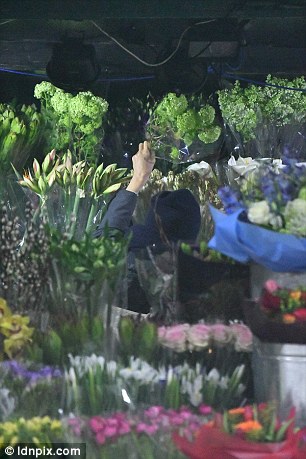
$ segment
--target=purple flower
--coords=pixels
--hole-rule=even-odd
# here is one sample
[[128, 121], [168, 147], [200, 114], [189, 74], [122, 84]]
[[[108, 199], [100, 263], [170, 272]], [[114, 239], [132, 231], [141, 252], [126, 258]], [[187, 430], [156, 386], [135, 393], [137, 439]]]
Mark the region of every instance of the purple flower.
[[240, 192], [235, 190], [228, 186], [225, 186], [218, 189], [218, 196], [219, 196], [224, 206], [225, 211], [227, 214], [231, 214], [240, 209], [244, 209], [245, 208], [242, 203], [241, 200], [241, 196]]
[[278, 180], [277, 178], [277, 183], [279, 187], [283, 200], [286, 203], [291, 200], [294, 199], [296, 192], [296, 188], [293, 183], [284, 177], [280, 176]]
[[31, 383], [38, 381], [36, 380], [51, 378], [57, 378], [63, 376], [60, 370], [56, 368], [53, 368], [49, 366], [42, 367], [42, 368], [36, 371], [29, 370], [18, 362], [16, 361], [9, 361], [4, 363], [4, 366], [8, 368], [11, 371], [17, 376], [21, 378], [27, 379]]

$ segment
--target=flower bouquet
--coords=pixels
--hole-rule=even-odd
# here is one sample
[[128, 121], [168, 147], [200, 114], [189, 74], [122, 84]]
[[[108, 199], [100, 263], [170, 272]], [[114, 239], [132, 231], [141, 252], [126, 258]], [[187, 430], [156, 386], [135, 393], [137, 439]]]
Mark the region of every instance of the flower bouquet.
[[102, 140], [104, 132], [102, 127], [108, 107], [107, 101], [100, 97], [96, 96], [89, 91], [83, 92], [73, 95], [61, 89], [56, 87], [51, 82], [43, 81], [36, 85], [34, 91], [34, 97], [41, 101], [41, 112], [46, 122], [47, 137], [47, 148], [50, 149], [54, 148], [59, 151], [71, 150], [75, 161], [79, 161], [84, 160], [92, 165], [96, 165], [98, 161], [99, 150]]
[[68, 426], [68, 431], [72, 440], [86, 442], [87, 452], [90, 458], [118, 458], [151, 459], [156, 458], [169, 459], [186, 457], [178, 451], [171, 437], [173, 432], [178, 428], [187, 435], [193, 435], [198, 428], [211, 417], [212, 409], [208, 406], [203, 405], [196, 411], [183, 406], [176, 410], [165, 408], [161, 406], [151, 406], [145, 410], [137, 410], [136, 412], [127, 414], [123, 412], [119, 412], [106, 416], [99, 415], [87, 418], [83, 417], [72, 417], [64, 419], [63, 423]]
[[258, 303], [246, 301], [244, 307], [246, 319], [255, 335], [263, 341], [282, 343], [302, 344], [306, 344], [306, 287], [292, 289], [279, 286], [276, 281], [271, 279], [265, 282], [260, 299]]
[[151, 111], [149, 120], [147, 126], [147, 132], [151, 142], [152, 148], [157, 158], [161, 158], [174, 163], [180, 163], [200, 159], [199, 156], [204, 145], [213, 143], [217, 141], [221, 134], [221, 129], [215, 119], [215, 109], [204, 101], [201, 97], [196, 98], [195, 96], [189, 99], [184, 95], [177, 96], [175, 93], [169, 93], [159, 102], [157, 102]]
[[279, 158], [283, 147], [287, 144], [305, 154], [305, 145], [302, 134], [305, 129], [306, 113], [306, 101], [305, 94], [306, 82], [303, 76], [291, 80], [275, 77], [268, 75], [264, 84], [260, 85], [249, 85], [243, 88], [237, 80], [232, 89], [225, 89], [218, 91], [219, 104], [225, 124], [229, 127], [234, 145], [230, 146], [231, 151], [234, 150], [243, 156]]
[[273, 166], [263, 165], [259, 167], [236, 189], [229, 187], [224, 187], [219, 190], [219, 194], [223, 202], [226, 214], [211, 208], [212, 214], [215, 224], [215, 234], [209, 243], [209, 247], [217, 250], [228, 256], [245, 263], [251, 260], [273, 271], [280, 272], [302, 272], [306, 270], [306, 186], [306, 168], [304, 164], [298, 163], [294, 159], [283, 157], [284, 168], [275, 170]]
[[111, 164], [106, 167], [102, 164], [97, 167], [93, 166], [89, 167], [85, 161], [74, 162], [70, 151], [58, 158], [54, 149], [48, 153], [41, 164], [34, 158], [32, 170], [28, 169], [18, 183], [24, 187], [30, 200], [36, 204], [38, 214], [42, 214], [49, 226], [67, 234], [70, 238], [75, 237], [79, 239], [83, 237], [85, 232], [89, 234], [100, 221], [102, 212], [111, 194], [119, 189], [121, 185], [130, 179], [125, 168], [117, 168], [115, 164]]
[[179, 449], [191, 459], [297, 459], [305, 458], [306, 453], [305, 430], [294, 431], [294, 409], [287, 420], [281, 424], [278, 419], [273, 405], [262, 404], [257, 406], [247, 406], [230, 410], [221, 415], [217, 414], [213, 422], [203, 425], [196, 434], [192, 441], [177, 434], [173, 434], [174, 441]]

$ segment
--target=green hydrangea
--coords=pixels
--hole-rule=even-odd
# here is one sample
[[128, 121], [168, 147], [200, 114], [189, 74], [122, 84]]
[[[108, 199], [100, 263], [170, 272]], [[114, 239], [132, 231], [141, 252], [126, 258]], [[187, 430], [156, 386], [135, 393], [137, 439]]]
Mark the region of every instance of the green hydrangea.
[[266, 79], [267, 86], [250, 85], [245, 88], [241, 87], [240, 83], [236, 81], [232, 89], [225, 89], [218, 92], [218, 99], [223, 118], [228, 125], [241, 134], [244, 142], [256, 137], [255, 128], [261, 124], [266, 125], [270, 124], [276, 126], [284, 126], [292, 123], [305, 121], [306, 117], [306, 93], [298, 90], [283, 89], [285, 88], [306, 89], [306, 82], [304, 77], [296, 78], [292, 80], [274, 77], [268, 75]]
[[50, 100], [50, 103], [55, 113], [56, 113], [60, 116], [64, 115], [68, 117], [70, 104], [73, 98], [72, 94], [66, 92], [60, 89], [56, 89], [56, 90]]
[[198, 134], [198, 137], [203, 143], [208, 144], [212, 143], [216, 141], [217, 141], [220, 136], [221, 132], [221, 128], [218, 126], [213, 126], [209, 127], [204, 131]]
[[195, 110], [193, 109], [189, 109], [189, 110], [178, 116], [176, 120], [176, 125], [178, 133], [180, 137], [184, 138], [184, 135], [189, 133], [192, 132], [196, 132], [199, 126], [199, 117]]
[[83, 158], [93, 163], [96, 163], [96, 154], [98, 150], [98, 145], [101, 141], [102, 135], [100, 135], [102, 131], [101, 127], [108, 109], [108, 105], [107, 101], [100, 97], [96, 96], [89, 91], [81, 92], [74, 96], [61, 89], [57, 88], [49, 82], [44, 81], [35, 87], [34, 93], [35, 97], [41, 99], [45, 117], [48, 121], [48, 150], [54, 148], [60, 150], [64, 150], [69, 147], [77, 159]]

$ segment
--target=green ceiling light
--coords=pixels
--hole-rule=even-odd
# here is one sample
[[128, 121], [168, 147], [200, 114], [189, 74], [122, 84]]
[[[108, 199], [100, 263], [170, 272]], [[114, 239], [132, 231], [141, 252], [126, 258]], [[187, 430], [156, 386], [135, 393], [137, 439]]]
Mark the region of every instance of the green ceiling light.
[[85, 44], [83, 38], [65, 38], [59, 43], [54, 43], [52, 56], [46, 67], [47, 74], [53, 85], [70, 92], [76, 92], [86, 90], [96, 81], [100, 74], [101, 68], [97, 60], [94, 46], [90, 44]]

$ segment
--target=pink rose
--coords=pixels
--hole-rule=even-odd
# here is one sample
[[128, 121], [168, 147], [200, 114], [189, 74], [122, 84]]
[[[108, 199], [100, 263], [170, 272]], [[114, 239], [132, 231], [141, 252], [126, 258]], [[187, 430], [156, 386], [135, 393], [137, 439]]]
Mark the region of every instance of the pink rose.
[[242, 324], [235, 323], [229, 325], [233, 338], [234, 338], [234, 342], [235, 350], [239, 352], [250, 352], [252, 351], [253, 335], [250, 329], [246, 325]]
[[210, 331], [212, 339], [218, 344], [224, 344], [230, 342], [231, 338], [231, 335], [228, 326], [225, 325], [220, 323], [220, 324], [211, 325], [210, 327]]
[[204, 324], [196, 324], [191, 326], [187, 332], [187, 338], [189, 342], [189, 349], [192, 350], [192, 349], [199, 350], [203, 349], [209, 346], [210, 338], [210, 327]]
[[184, 352], [187, 347], [186, 337], [186, 333], [189, 328], [188, 324], [173, 325], [175, 326], [166, 327], [166, 330], [164, 336], [160, 338], [160, 342], [165, 346], [170, 348], [178, 352]]
[[265, 282], [264, 287], [269, 293], [273, 293], [277, 291], [280, 288], [276, 281], [272, 279], [270, 279]]

